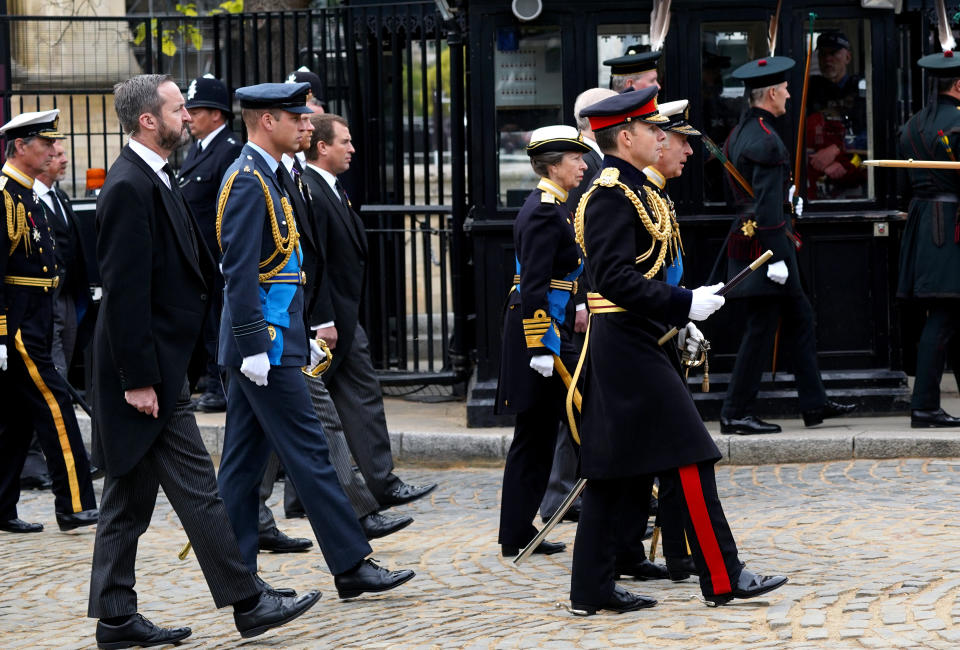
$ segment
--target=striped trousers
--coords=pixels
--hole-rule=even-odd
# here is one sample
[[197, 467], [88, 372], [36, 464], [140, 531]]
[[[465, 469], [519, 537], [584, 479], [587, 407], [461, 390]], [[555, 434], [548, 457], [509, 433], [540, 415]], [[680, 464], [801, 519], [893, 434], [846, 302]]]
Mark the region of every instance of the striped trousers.
[[[87, 616], [94, 618], [116, 617], [135, 613], [139, 608], [135, 589], [135, 563], [139, 538], [148, 528], [156, 502], [159, 486], [163, 488], [190, 541], [217, 608], [258, 594], [260, 590], [241, 558], [240, 551], [223, 502], [218, 494], [214, 467], [201, 439], [191, 405], [188, 385], [185, 381], [177, 405], [166, 426], [148, 452], [129, 473], [121, 477], [105, 477], [94, 549]], [[175, 562], [173, 555], [179, 540], [170, 540], [171, 562]]]

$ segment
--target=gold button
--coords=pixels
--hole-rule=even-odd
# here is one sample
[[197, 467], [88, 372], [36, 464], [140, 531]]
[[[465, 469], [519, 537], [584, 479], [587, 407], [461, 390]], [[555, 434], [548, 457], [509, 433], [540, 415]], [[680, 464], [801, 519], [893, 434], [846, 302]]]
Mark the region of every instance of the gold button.
[[48, 292], [48, 287], [43, 287], [43, 291], [45, 292]]
[[47, 266], [43, 266], [42, 269], [45, 273], [46, 272], [48, 271], [48, 267]]
[[58, 264], [55, 264], [55, 270], [58, 270], [59, 266], [58, 268]]
[[43, 253], [44, 252], [42, 247], [40, 247], [39, 250], [40, 253]]

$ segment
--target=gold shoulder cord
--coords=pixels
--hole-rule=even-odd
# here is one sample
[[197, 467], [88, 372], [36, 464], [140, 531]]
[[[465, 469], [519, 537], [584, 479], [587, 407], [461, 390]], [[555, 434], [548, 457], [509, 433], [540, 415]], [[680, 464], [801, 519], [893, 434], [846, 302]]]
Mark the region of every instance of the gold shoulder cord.
[[30, 229], [26, 217], [26, 210], [22, 203], [18, 202], [15, 207], [12, 195], [4, 189], [3, 196], [6, 218], [6, 224], [7, 234], [10, 244], [8, 255], [12, 254], [22, 239], [23, 242], [25, 254], [29, 256], [31, 249], [31, 244], [29, 234]]
[[[268, 187], [259, 171], [254, 169], [253, 173], [259, 181], [263, 190], [266, 204], [266, 210], [269, 217], [272, 236], [275, 246], [275, 250], [268, 259], [259, 263], [259, 268], [264, 268], [279, 255], [283, 255], [281, 263], [277, 264], [272, 270], [258, 275], [259, 281], [263, 282], [275, 276], [285, 267], [296, 248], [299, 237], [291, 205], [285, 197], [281, 197], [281, 206], [288, 228], [288, 232], [286, 238], [281, 235], [275, 212], [275, 206]], [[228, 179], [218, 199], [217, 218], [217, 238], [222, 250], [221, 235], [221, 227], [223, 214], [230, 190], [239, 170], [236, 170]]]
[[[657, 218], [657, 225], [661, 226], [669, 221], [671, 233], [668, 244], [671, 260], [675, 259], [683, 250], [679, 227], [673, 202], [666, 194], [649, 187], [644, 188], [648, 200]], [[649, 257], [649, 253], [637, 259], [638, 263], [644, 261]]]

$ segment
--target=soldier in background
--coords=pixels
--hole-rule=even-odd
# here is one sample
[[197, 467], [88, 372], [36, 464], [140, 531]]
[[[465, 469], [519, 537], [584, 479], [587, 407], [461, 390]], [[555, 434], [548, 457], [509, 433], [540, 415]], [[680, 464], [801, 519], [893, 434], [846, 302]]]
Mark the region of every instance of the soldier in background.
[[[230, 127], [233, 117], [229, 93], [225, 85], [209, 74], [191, 81], [186, 96], [186, 108], [191, 117], [190, 131], [195, 140], [181, 166], [178, 176], [178, 184], [199, 225], [205, 243], [218, 262], [220, 253], [216, 238], [216, 210], [217, 192], [224, 172], [237, 157], [243, 143]], [[204, 327], [205, 376], [204, 393], [196, 402], [197, 408], [206, 412], [221, 412], [225, 410], [226, 403], [218, 365], [216, 361], [220, 313], [222, 309], [223, 276], [218, 271], [216, 279], [217, 285], [208, 304], [208, 312]]]

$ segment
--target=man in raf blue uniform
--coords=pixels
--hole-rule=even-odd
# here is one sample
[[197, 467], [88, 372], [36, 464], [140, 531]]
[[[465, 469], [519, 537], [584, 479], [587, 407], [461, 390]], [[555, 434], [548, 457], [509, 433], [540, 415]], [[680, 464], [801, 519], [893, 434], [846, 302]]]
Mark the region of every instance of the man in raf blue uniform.
[[20, 491], [20, 474], [34, 429], [44, 452], [53, 483], [57, 524], [64, 531], [97, 523], [98, 513], [87, 457], [64, 378], [58, 373], [51, 356], [53, 329], [53, 294], [59, 283], [55, 235], [33, 186], [35, 178], [53, 161], [55, 140], [65, 137], [57, 131], [58, 110], [23, 113], [0, 128], [6, 142], [6, 161], [0, 172], [0, 191], [3, 201], [0, 229], [0, 389], [5, 405], [0, 411], [0, 516], [0, 530], [18, 533], [42, 531], [43, 525], [19, 520], [16, 507]]
[[740, 217], [727, 241], [728, 274], [731, 278], [769, 249], [774, 253], [764, 273], [754, 273], [730, 294], [730, 298], [742, 298], [747, 314], [747, 322], [721, 412], [721, 433], [744, 435], [779, 433], [781, 426], [762, 421], [751, 412], [760, 386], [763, 369], [768, 366], [779, 322], [783, 328], [782, 341], [792, 349], [799, 404], [805, 426], [815, 426], [825, 419], [850, 414], [856, 405], [838, 403], [828, 398], [818, 369], [813, 310], [800, 282], [797, 254], [799, 239], [794, 232], [786, 190], [790, 182], [790, 155], [773, 125], [775, 119], [785, 114], [788, 98], [786, 75], [796, 62], [788, 57], [777, 56], [746, 63], [733, 72], [733, 77], [744, 81], [750, 106], [725, 142], [729, 159], [753, 187], [755, 197], [750, 197], [738, 187], [733, 188]]
[[[219, 250], [216, 237], [216, 201], [221, 180], [227, 168], [236, 160], [243, 143], [230, 127], [233, 117], [228, 89], [221, 81], [208, 74], [191, 81], [187, 91], [185, 106], [191, 117], [189, 128], [195, 140], [181, 166], [178, 179], [182, 195], [191, 208], [208, 249], [217, 257]], [[217, 299], [209, 301], [207, 317], [204, 326], [204, 346], [206, 354], [206, 383], [203, 394], [197, 401], [197, 407], [204, 412], [222, 412], [225, 408], [225, 399], [216, 360], [220, 313], [222, 309], [222, 276], [217, 275], [217, 290], [212, 293]]]
[[218, 361], [227, 369], [227, 421], [218, 483], [245, 561], [254, 572], [257, 565], [259, 488], [271, 448], [275, 450], [295, 485], [341, 598], [389, 590], [413, 578], [413, 571], [389, 571], [364, 558], [372, 551], [330, 463], [327, 443], [321, 424], [313, 408], [301, 368], [307, 364], [309, 349], [303, 314], [303, 286], [306, 282], [301, 266], [298, 226], [280, 163], [283, 154], [293, 155], [308, 135], [310, 110], [305, 106], [309, 83], [253, 85], [236, 91], [250, 139], [224, 177], [218, 202], [217, 227], [225, 286]]

